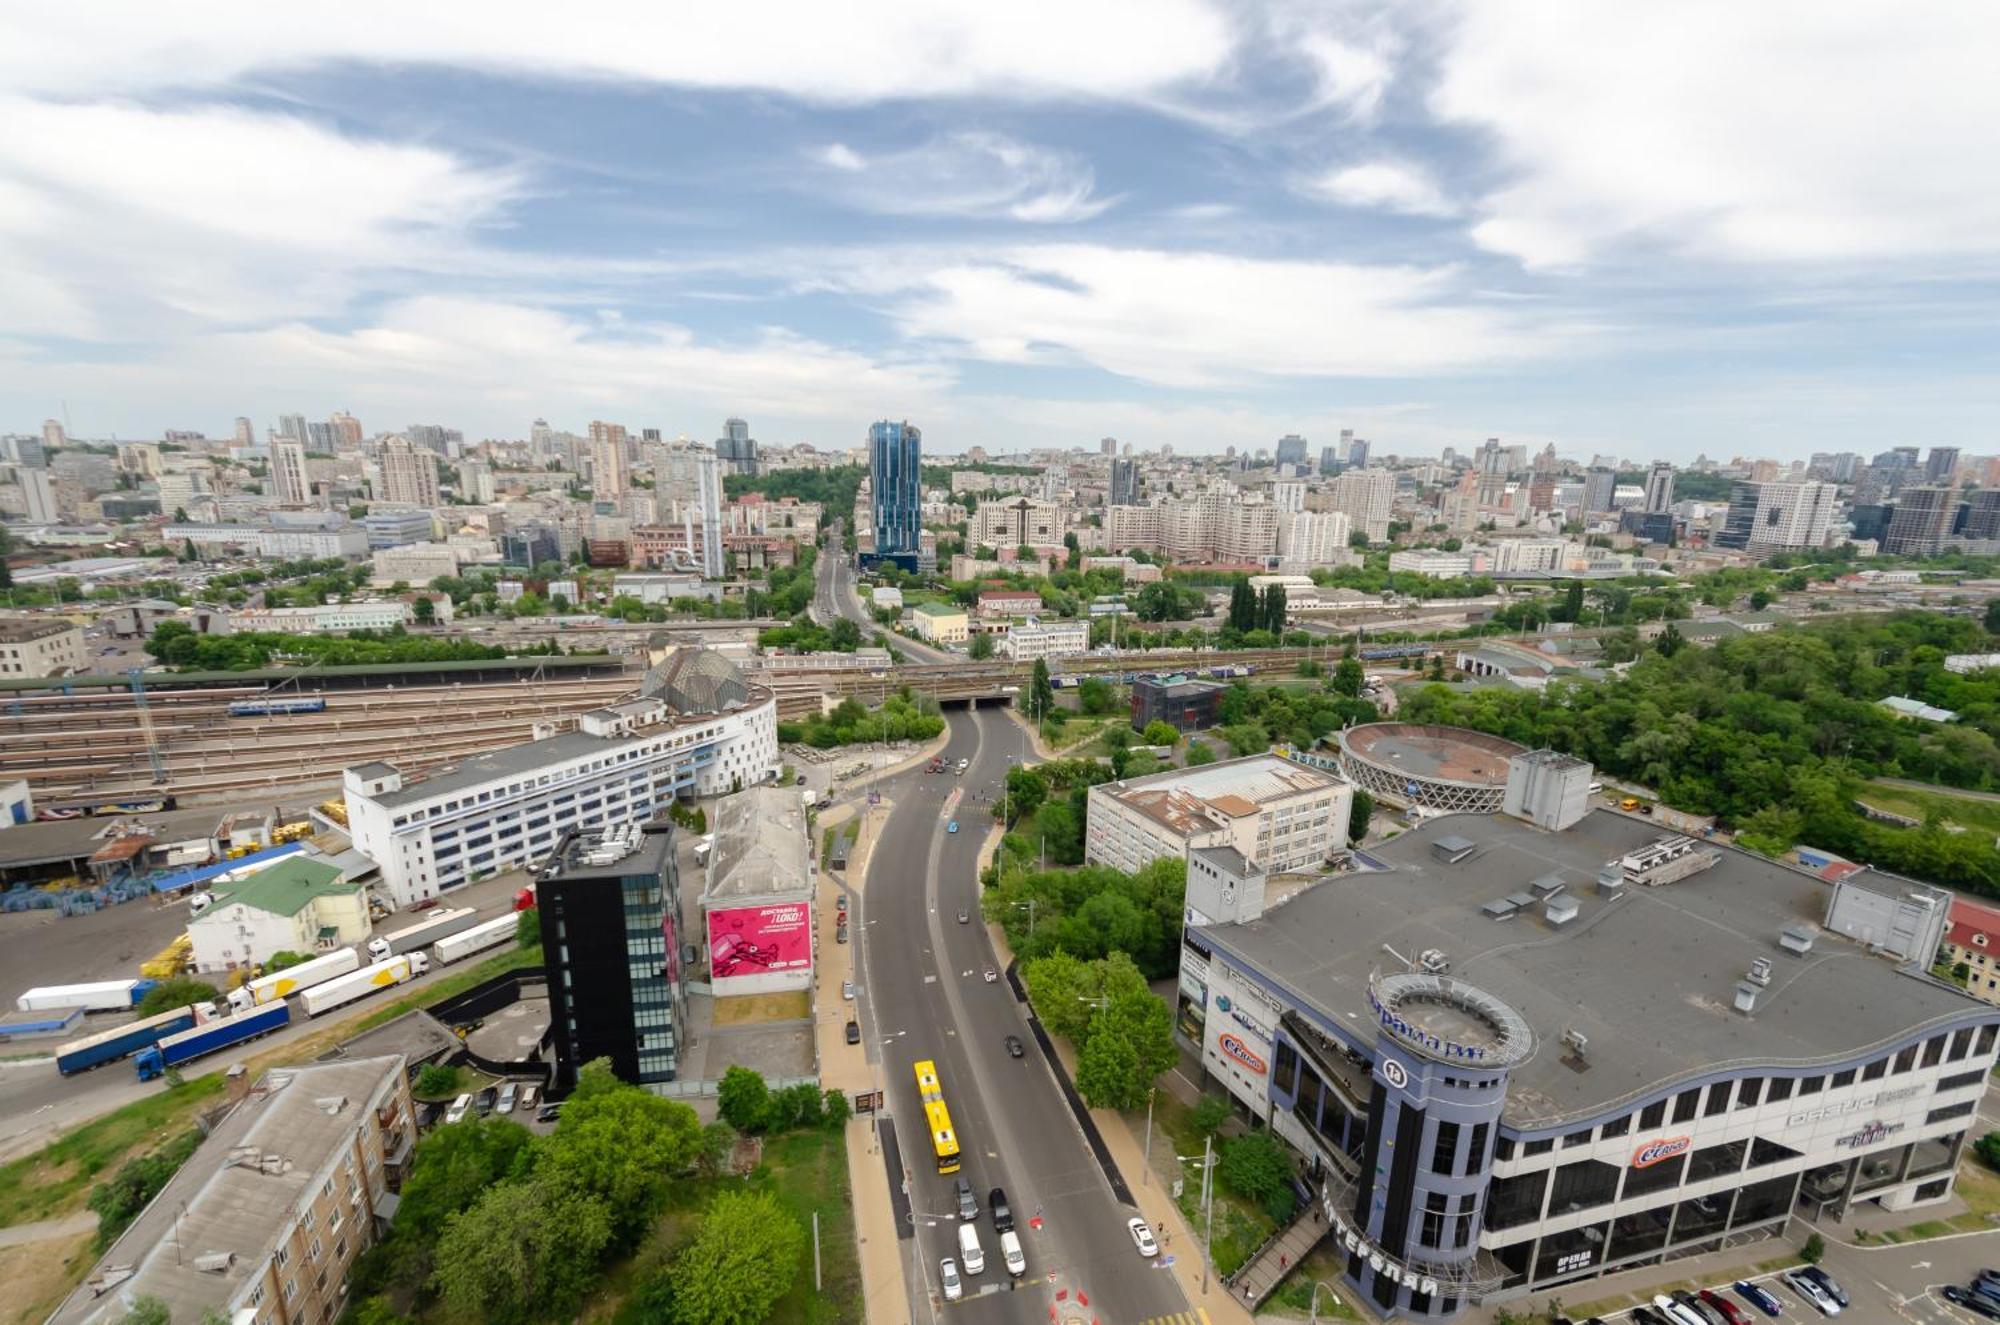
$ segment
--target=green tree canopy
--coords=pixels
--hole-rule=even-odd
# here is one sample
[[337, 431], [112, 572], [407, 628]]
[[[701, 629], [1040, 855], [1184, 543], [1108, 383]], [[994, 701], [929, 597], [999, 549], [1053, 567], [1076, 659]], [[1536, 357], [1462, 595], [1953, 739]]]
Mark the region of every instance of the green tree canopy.
[[693, 1240], [676, 1255], [669, 1272], [674, 1296], [674, 1317], [679, 1325], [761, 1325], [779, 1299], [792, 1287], [805, 1252], [806, 1236], [798, 1221], [770, 1193], [724, 1192], [709, 1207]]
[[670, 1182], [689, 1167], [700, 1145], [701, 1123], [692, 1108], [679, 1101], [666, 1099], [616, 1079], [607, 1059], [587, 1063], [580, 1072], [577, 1086], [565, 1105], [560, 1127], [541, 1143], [536, 1173], [552, 1168], [566, 1172], [578, 1191], [602, 1201], [609, 1213], [614, 1243], [629, 1247], [644, 1232], [665, 1201]]
[[596, 1280], [599, 1261], [613, 1240], [613, 1215], [604, 1202], [570, 1181], [560, 1166], [527, 1181], [504, 1182], [488, 1188], [469, 1209], [450, 1218], [437, 1244], [432, 1281], [448, 1305], [462, 1317], [506, 1325], [572, 1315]]

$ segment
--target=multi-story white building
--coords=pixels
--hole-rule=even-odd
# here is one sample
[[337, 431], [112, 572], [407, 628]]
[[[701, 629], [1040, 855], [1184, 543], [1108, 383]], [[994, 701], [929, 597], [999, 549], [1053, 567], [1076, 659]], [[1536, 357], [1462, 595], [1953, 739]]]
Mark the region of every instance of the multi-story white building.
[[1086, 830], [1086, 861], [1131, 871], [1159, 858], [1184, 858], [1191, 847], [1230, 846], [1268, 874], [1316, 868], [1347, 843], [1354, 788], [1335, 775], [1270, 753], [1097, 785], [1089, 793]]
[[1281, 567], [1288, 571], [1341, 564], [1350, 554], [1349, 544], [1353, 526], [1350, 516], [1344, 511], [1300, 511], [1282, 516], [1277, 549]]
[[422, 776], [408, 776], [394, 765], [377, 761], [345, 770], [345, 798], [353, 844], [380, 868], [384, 887], [401, 907], [493, 873], [538, 862], [569, 829], [614, 826], [652, 819], [678, 797], [721, 795], [774, 778], [778, 765], [775, 697], [769, 689], [746, 683], [733, 663], [711, 651], [683, 648], [650, 674], [639, 698], [583, 714], [574, 731], [470, 757]]
[[0, 676], [19, 678], [64, 675], [82, 672], [89, 664], [89, 654], [81, 627], [61, 617], [0, 617]]
[[383, 489], [379, 496], [384, 501], [429, 508], [442, 504], [439, 485], [436, 453], [426, 448], [414, 446], [406, 438], [392, 437], [382, 444], [380, 463]]
[[457, 550], [448, 546], [431, 543], [420, 543], [375, 551], [372, 560], [372, 580], [379, 584], [391, 584], [401, 580], [413, 585], [427, 585], [435, 578], [457, 576], [460, 560]]
[[311, 501], [311, 482], [308, 474], [305, 443], [289, 438], [277, 438], [270, 443], [270, 472], [274, 496], [282, 506], [305, 507]]
[[361, 629], [390, 630], [399, 625], [407, 626], [413, 619], [413, 610], [408, 603], [400, 601], [366, 601], [354, 603], [278, 608], [247, 609], [234, 613], [230, 619], [232, 630], [302, 634], [328, 633]]
[[1396, 487], [1396, 475], [1388, 470], [1363, 469], [1345, 471], [1331, 485], [1332, 509], [1347, 513], [1354, 528], [1366, 534], [1372, 543], [1387, 539]]
[[1089, 652], [1089, 625], [1082, 620], [1041, 620], [1031, 617], [1026, 622], [1012, 626], [1000, 640], [1000, 653], [1019, 662], [1055, 658]]
[[941, 603], [920, 603], [909, 612], [910, 624], [924, 640], [938, 644], [966, 643], [970, 632], [969, 617], [963, 608]]
[[1567, 568], [1572, 559], [1581, 562], [1582, 548], [1559, 538], [1510, 538], [1497, 540], [1482, 549], [1487, 557], [1487, 570], [1495, 574], [1561, 570]]
[[368, 533], [358, 525], [329, 528], [270, 526], [217, 523], [180, 523], [164, 526], [161, 538], [175, 550], [190, 543], [200, 557], [252, 556], [272, 560], [359, 558], [369, 554]]
[[1389, 558], [1389, 571], [1396, 573], [1410, 573], [1436, 579], [1455, 579], [1485, 573], [1491, 568], [1486, 549], [1475, 547], [1453, 552], [1428, 547], [1398, 551]]

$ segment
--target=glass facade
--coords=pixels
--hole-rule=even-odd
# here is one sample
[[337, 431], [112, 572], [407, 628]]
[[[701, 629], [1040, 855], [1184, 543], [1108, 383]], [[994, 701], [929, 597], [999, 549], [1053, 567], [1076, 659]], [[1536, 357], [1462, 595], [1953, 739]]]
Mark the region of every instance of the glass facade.
[[906, 422], [879, 421], [870, 427], [870, 478], [876, 558], [910, 561], [912, 570], [918, 554], [922, 504], [921, 479], [921, 431]]

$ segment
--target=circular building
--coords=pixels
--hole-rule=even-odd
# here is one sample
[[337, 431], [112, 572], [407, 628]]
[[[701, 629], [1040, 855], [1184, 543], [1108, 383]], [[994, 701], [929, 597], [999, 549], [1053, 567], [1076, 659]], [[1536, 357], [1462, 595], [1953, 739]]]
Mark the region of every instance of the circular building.
[[1341, 771], [1353, 782], [1378, 800], [1408, 809], [1444, 813], [1496, 813], [1502, 811], [1510, 759], [1528, 752], [1526, 747], [1503, 738], [1462, 728], [1402, 723], [1377, 723], [1354, 727], [1342, 733]]

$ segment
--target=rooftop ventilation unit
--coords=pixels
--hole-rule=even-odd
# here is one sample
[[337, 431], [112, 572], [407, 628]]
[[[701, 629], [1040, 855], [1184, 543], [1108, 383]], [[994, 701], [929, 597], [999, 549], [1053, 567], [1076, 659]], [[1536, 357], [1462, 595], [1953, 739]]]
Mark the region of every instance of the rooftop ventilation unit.
[[1547, 898], [1544, 912], [1545, 918], [1551, 925], [1560, 927], [1573, 921], [1580, 912], [1580, 903], [1572, 896], [1560, 893]]
[[1418, 963], [1420, 969], [1429, 974], [1446, 974], [1450, 968], [1450, 963], [1443, 951], [1434, 948], [1425, 950], [1419, 954]]
[[1477, 843], [1462, 836], [1450, 835], [1438, 839], [1431, 844], [1431, 852], [1436, 859], [1446, 864], [1459, 864], [1477, 851]]
[[1531, 882], [1530, 888], [1538, 895], [1546, 897], [1563, 890], [1566, 886], [1564, 881], [1559, 874], [1551, 873], [1539, 877]]
[[1495, 920], [1511, 918], [1519, 908], [1519, 904], [1513, 897], [1504, 897], [1489, 902], [1482, 906], [1482, 913]]
[[197, 1270], [205, 1273], [216, 1274], [226, 1273], [233, 1265], [235, 1258], [235, 1252], [209, 1252], [196, 1258], [193, 1263]]
[[1812, 926], [1802, 923], [1795, 923], [1784, 927], [1780, 932], [1779, 945], [1782, 949], [1795, 955], [1804, 956], [1812, 951], [1817, 935], [1816, 931]]
[[1560, 1041], [1565, 1051], [1579, 1059], [1586, 1055], [1588, 1046], [1588, 1037], [1572, 1027], [1565, 1027], [1560, 1036]]
[[1746, 980], [1736, 983], [1733, 1004], [1735, 1010], [1746, 1015], [1752, 1014], [1763, 988], [1758, 985]]
[[1769, 958], [1759, 958], [1754, 960], [1746, 976], [1748, 981], [1760, 987], [1768, 987], [1772, 979], [1773, 963]]
[[1623, 896], [1626, 880], [1622, 869], [1616, 861], [1606, 864], [1596, 875], [1596, 887], [1599, 894], [1608, 898]]
[[338, 1116], [348, 1103], [346, 1096], [342, 1095], [317, 1097], [313, 1102], [315, 1107], [329, 1116]]

